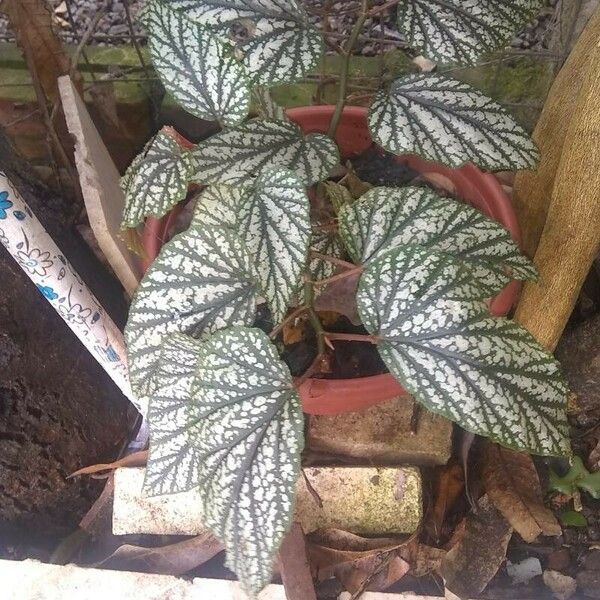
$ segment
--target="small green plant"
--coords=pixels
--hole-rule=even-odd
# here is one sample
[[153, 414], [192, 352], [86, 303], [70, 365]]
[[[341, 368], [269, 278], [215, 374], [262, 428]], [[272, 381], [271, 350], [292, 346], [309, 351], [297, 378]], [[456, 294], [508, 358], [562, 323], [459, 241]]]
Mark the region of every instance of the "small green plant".
[[[375, 345], [391, 374], [428, 409], [453, 420], [466, 429], [510, 447], [544, 455], [569, 454], [565, 385], [555, 361], [518, 323], [491, 317], [485, 302], [511, 279], [535, 278], [535, 267], [521, 254], [506, 230], [474, 209], [423, 188], [373, 188], [356, 200], [336, 181], [325, 184], [332, 205], [327, 216], [312, 214], [306, 187], [327, 180], [340, 159], [334, 138], [346, 100], [350, 55], [367, 19], [382, 9], [363, 1], [353, 30], [344, 48], [338, 101], [327, 134], [304, 134], [270, 98], [269, 87], [300, 79], [317, 66], [324, 48], [322, 38], [297, 0], [148, 0], [143, 12], [153, 64], [167, 91], [191, 114], [221, 123], [222, 131], [189, 150], [182, 150], [173, 131], [160, 131], [129, 168], [122, 182], [126, 192], [125, 227], [137, 227], [147, 215], [161, 216], [186, 196], [190, 181], [203, 187], [189, 228], [166, 244], [142, 281], [134, 297], [126, 330], [132, 386], [137, 395], [149, 398], [151, 443], [144, 491], [153, 495], [199, 489], [204, 523], [226, 542], [229, 563], [251, 595], [270, 581], [273, 557], [291, 520], [303, 440], [303, 413], [295, 382], [273, 341], [292, 306], [294, 315], [305, 312], [316, 332], [318, 358], [305, 377], [318, 371], [319, 361], [339, 341], [359, 338]], [[374, 96], [368, 119], [373, 140], [392, 153], [412, 153], [456, 167], [470, 161], [490, 170], [534, 168], [538, 155], [534, 144], [502, 107], [468, 85], [442, 75], [418, 73], [394, 81]], [[414, 48], [440, 61], [470, 64], [502, 45], [540, 9], [543, 0], [398, 0], [398, 26]], [[338, 269], [360, 277], [355, 299], [367, 336], [325, 332], [314, 307], [314, 298]], [[274, 326], [271, 336], [254, 326], [258, 304], [265, 301]], [[248, 120], [252, 97], [261, 116]]]

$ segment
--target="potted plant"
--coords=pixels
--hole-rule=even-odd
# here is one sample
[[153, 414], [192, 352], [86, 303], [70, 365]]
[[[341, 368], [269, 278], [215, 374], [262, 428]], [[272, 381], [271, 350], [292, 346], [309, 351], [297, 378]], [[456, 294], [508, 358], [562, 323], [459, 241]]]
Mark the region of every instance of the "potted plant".
[[[360, 396], [373, 403], [397, 394], [402, 386], [427, 408], [501, 444], [543, 455], [569, 454], [565, 385], [556, 361], [517, 323], [491, 316], [489, 299], [499, 294], [493, 312], [505, 313], [516, 290], [511, 280], [535, 278], [535, 267], [519, 252], [516, 219], [497, 184], [470, 163], [487, 170], [534, 168], [537, 158], [536, 146], [502, 107], [464, 83], [435, 74], [410, 74], [377, 93], [368, 111], [345, 106], [350, 56], [366, 20], [382, 9], [363, 2], [346, 46], [336, 106], [284, 111], [270, 100], [269, 86], [300, 79], [317, 64], [324, 44], [297, 1], [148, 0], [143, 11], [153, 64], [167, 91], [192, 114], [221, 123], [222, 131], [188, 150], [173, 131], [164, 130], [151, 140], [123, 177], [126, 200], [124, 227], [137, 228], [147, 218], [162, 219], [187, 195], [190, 183], [202, 186], [189, 228], [165, 244], [143, 278], [133, 300], [126, 332], [133, 392], [150, 400], [150, 451], [144, 490], [152, 495], [200, 489], [204, 522], [226, 543], [229, 564], [252, 595], [270, 581], [272, 559], [290, 522], [303, 442], [303, 409], [314, 399], [313, 384], [337, 345], [356, 340], [374, 346], [390, 373], [362, 383]], [[494, 2], [465, 11], [462, 0], [398, 1], [398, 26], [416, 48], [441, 60], [470, 63], [501, 45], [534, 14], [540, 3], [528, 1]], [[407, 160], [419, 171], [441, 170], [475, 208], [422, 187], [375, 187], [357, 195], [345, 181], [329, 177], [340, 160], [374, 143], [397, 155], [418, 155]], [[315, 299], [325, 286], [344, 280], [356, 282], [356, 305], [365, 334], [326, 330], [315, 308]], [[276, 341], [284, 322], [303, 314], [313, 329], [317, 355], [307, 370], [294, 379]], [[265, 302], [273, 325], [267, 332], [257, 326], [257, 306]], [[150, 221], [152, 239], [165, 234], [165, 221]], [[248, 120], [252, 94], [262, 116]]]

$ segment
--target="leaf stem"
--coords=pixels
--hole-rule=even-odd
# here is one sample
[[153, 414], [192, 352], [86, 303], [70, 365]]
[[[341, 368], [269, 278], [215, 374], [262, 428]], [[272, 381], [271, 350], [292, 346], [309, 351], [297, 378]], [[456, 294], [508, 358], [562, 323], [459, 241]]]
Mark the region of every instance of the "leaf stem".
[[364, 342], [366, 343], [377, 344], [379, 339], [376, 335], [358, 334], [341, 333], [333, 332], [324, 332], [324, 336], [327, 340], [332, 341]]
[[306, 310], [307, 310], [310, 322], [315, 332], [317, 341], [317, 352], [319, 356], [324, 355], [325, 351], [324, 329], [314, 309], [314, 289], [313, 284], [309, 277], [305, 274], [304, 293], [304, 302]]
[[353, 268], [347, 270], [343, 272], [324, 279], [312, 282], [314, 286], [321, 286], [353, 276], [362, 273], [364, 267], [360, 266], [356, 266]]
[[343, 267], [347, 269], [352, 269], [357, 268], [355, 264], [332, 256], [323, 254], [311, 249], [311, 256], [327, 262]]
[[365, 22], [369, 15], [368, 4], [368, 0], [362, 0], [361, 11], [353, 28], [343, 53], [344, 58], [341, 70], [337, 103], [329, 125], [328, 134], [330, 138], [335, 138], [337, 130], [346, 101], [348, 84], [350, 63], [354, 47], [356, 44]]

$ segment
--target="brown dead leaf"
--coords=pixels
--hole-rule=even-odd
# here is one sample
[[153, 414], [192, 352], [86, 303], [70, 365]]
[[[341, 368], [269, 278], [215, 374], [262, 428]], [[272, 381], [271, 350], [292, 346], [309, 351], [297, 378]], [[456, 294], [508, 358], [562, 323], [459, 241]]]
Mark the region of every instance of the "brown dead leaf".
[[148, 548], [131, 545], [123, 545], [107, 558], [92, 566], [115, 570], [124, 570], [148, 573], [174, 575], [181, 575], [188, 572], [209, 560], [224, 549], [222, 544], [212, 533], [206, 532], [196, 537], [162, 547]]
[[386, 552], [367, 556], [357, 560], [339, 565], [335, 570], [335, 576], [340, 582], [345, 590], [353, 594], [352, 598], [358, 598], [365, 591], [383, 591], [391, 586], [409, 572], [411, 566], [393, 550]]
[[332, 577], [335, 573], [335, 568], [341, 564], [348, 563], [367, 557], [395, 550], [408, 544], [412, 538], [366, 538], [338, 529], [324, 529], [311, 533], [308, 537], [308, 552], [312, 568], [318, 575], [319, 581]]
[[447, 513], [452, 507], [462, 492], [465, 484], [463, 468], [459, 462], [452, 462], [441, 470], [436, 482], [435, 501], [433, 508], [428, 516], [424, 526], [429, 535], [437, 542], [440, 538], [442, 534], [442, 528], [445, 521]]
[[114, 478], [111, 473], [106, 482], [100, 495], [79, 523], [79, 527], [90, 535], [100, 535], [102, 532], [111, 530], [114, 492]]
[[91, 465], [78, 470], [68, 476], [67, 479], [77, 476], [94, 474], [106, 471], [112, 471], [118, 468], [125, 467], [138, 467], [146, 465], [148, 457], [148, 451], [144, 450], [130, 454], [112, 463]]
[[347, 188], [354, 199], [358, 199], [373, 187], [371, 184], [360, 179], [354, 170], [351, 163], [348, 161], [346, 165], [348, 170], [345, 176], [340, 180], [339, 184]]
[[495, 444], [487, 443], [484, 456], [483, 477], [485, 489], [491, 501], [527, 543], [531, 543], [541, 534], [549, 536], [556, 536], [562, 533], [560, 525], [550, 510], [544, 506], [540, 481], [533, 461], [529, 455], [504, 448]]
[[434, 573], [439, 575], [441, 571], [441, 566], [442, 560], [446, 554], [446, 550], [430, 546], [416, 542], [401, 549], [400, 554], [410, 565], [410, 573], [415, 577], [422, 577], [426, 575]]
[[441, 571], [447, 588], [452, 592], [462, 598], [469, 598], [478, 596], [494, 576], [505, 559], [507, 546], [512, 534], [512, 528], [492, 503], [487, 496], [482, 496], [477, 505], [477, 512], [470, 513], [465, 520], [464, 533], [453, 548], [448, 551], [442, 560]]
[[300, 524], [294, 522], [289, 532], [285, 535], [279, 551], [280, 572], [287, 600], [317, 600], [307, 555], [307, 549], [305, 537]]
[[314, 304], [315, 310], [321, 312], [329, 311], [344, 315], [354, 324], [360, 323], [356, 302], [356, 293], [361, 273], [356, 274], [327, 284], [322, 291], [317, 297]]

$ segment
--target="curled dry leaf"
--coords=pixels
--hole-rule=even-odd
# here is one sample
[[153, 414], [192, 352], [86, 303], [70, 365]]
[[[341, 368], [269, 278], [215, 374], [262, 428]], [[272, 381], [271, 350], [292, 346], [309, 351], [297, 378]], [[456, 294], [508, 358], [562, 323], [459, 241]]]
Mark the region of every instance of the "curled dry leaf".
[[497, 572], [506, 557], [506, 551], [513, 529], [491, 502], [487, 495], [478, 500], [477, 511], [470, 513], [465, 520], [464, 532], [454, 547], [450, 549], [442, 560], [441, 571], [447, 588], [452, 592], [462, 598], [477, 597], [484, 589]]
[[94, 474], [106, 471], [113, 471], [118, 468], [127, 467], [138, 467], [146, 465], [148, 457], [148, 451], [145, 450], [132, 453], [118, 460], [111, 463], [91, 465], [78, 470], [66, 477], [69, 479], [77, 476]]
[[344, 589], [353, 594], [352, 600], [361, 596], [363, 591], [384, 591], [409, 572], [410, 564], [397, 555], [397, 549], [387, 552], [369, 555], [351, 562], [339, 565], [335, 570], [335, 575], [342, 585]]
[[305, 537], [300, 523], [293, 523], [290, 529], [284, 537], [279, 552], [280, 572], [287, 600], [317, 600], [307, 556], [307, 549]]
[[360, 323], [360, 318], [357, 311], [356, 296], [358, 284], [361, 274], [357, 272], [356, 274], [328, 283], [324, 288], [321, 294], [316, 298], [314, 307], [318, 311], [332, 311], [346, 316], [352, 323], [356, 325]]
[[369, 557], [389, 552], [403, 547], [414, 538], [365, 538], [346, 531], [335, 529], [323, 529], [314, 532], [308, 536], [308, 553], [312, 567], [319, 580], [324, 580], [335, 575], [336, 568], [344, 564], [348, 564]]
[[462, 465], [457, 462], [452, 462], [440, 470], [436, 483], [435, 498], [435, 502], [431, 511], [427, 517], [424, 526], [426, 530], [433, 539], [438, 542], [442, 536], [442, 527], [446, 520], [447, 513], [452, 507], [462, 492], [465, 486], [465, 479]]
[[551, 511], [544, 506], [541, 485], [534, 463], [528, 454], [518, 452], [493, 444], [487, 444], [484, 457], [483, 478], [486, 491], [490, 500], [526, 542], [531, 543], [541, 534], [549, 536], [561, 535], [561, 527]]
[[132, 545], [121, 545], [112, 555], [92, 566], [116, 570], [123, 570], [159, 574], [174, 575], [181, 575], [188, 572], [209, 560], [224, 549], [223, 544], [209, 531], [196, 537], [162, 547], [149, 548]]

